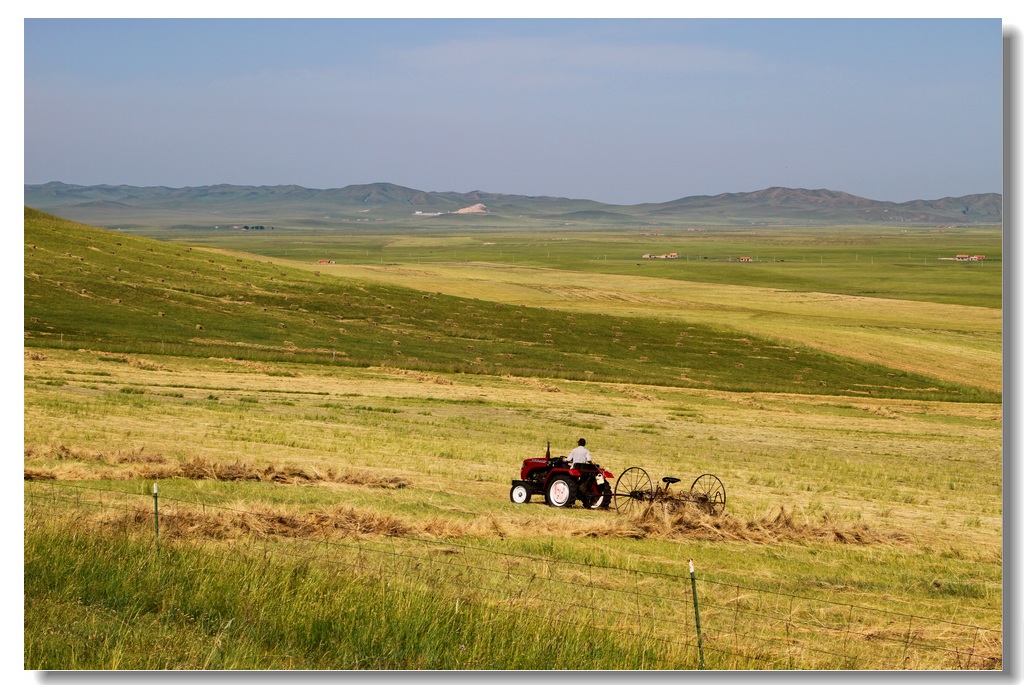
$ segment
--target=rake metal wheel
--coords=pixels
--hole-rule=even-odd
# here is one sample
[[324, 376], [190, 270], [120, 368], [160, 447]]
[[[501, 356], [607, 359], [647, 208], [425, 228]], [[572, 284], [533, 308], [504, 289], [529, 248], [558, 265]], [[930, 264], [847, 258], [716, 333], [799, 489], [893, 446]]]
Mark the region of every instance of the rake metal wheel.
[[629, 467], [621, 474], [616, 483], [614, 493], [614, 500], [617, 513], [629, 515], [642, 510], [653, 501], [654, 490], [650, 476], [640, 467]]
[[726, 494], [724, 486], [718, 477], [711, 474], [703, 474], [693, 481], [690, 491], [690, 500], [707, 513], [716, 516], [723, 512], [726, 504]]

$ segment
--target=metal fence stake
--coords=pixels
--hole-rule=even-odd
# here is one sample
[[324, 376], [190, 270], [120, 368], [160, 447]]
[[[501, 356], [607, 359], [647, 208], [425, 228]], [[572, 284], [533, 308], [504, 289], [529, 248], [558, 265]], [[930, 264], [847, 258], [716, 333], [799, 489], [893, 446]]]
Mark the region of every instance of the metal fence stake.
[[968, 670], [970, 669], [970, 664], [973, 657], [974, 651], [977, 644], [980, 628], [976, 628], [974, 638], [972, 645], [968, 654], [968, 659], [966, 664], [964, 668]]
[[699, 670], [704, 670], [705, 666], [704, 651], [703, 651], [701, 626], [694, 567], [692, 559], [689, 559], [689, 566], [693, 600], [695, 615], [695, 622], [697, 634], [699, 657]]
[[159, 553], [159, 524], [158, 501], [158, 487], [156, 482], [154, 482], [153, 487], [154, 513], [155, 539], [155, 546], [157, 554]]

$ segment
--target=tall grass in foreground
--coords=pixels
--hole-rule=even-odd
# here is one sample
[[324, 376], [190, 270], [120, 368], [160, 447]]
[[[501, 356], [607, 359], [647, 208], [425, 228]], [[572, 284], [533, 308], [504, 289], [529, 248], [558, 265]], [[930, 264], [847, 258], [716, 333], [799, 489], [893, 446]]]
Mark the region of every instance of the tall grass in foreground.
[[534, 613], [509, 610], [473, 601], [460, 587], [416, 588], [399, 577], [371, 576], [296, 559], [183, 546], [164, 546], [157, 557], [151, 542], [97, 533], [77, 534], [52, 524], [28, 525], [25, 540], [25, 669], [620, 669], [695, 668], [666, 646], [593, 630], [585, 620], [567, 622], [557, 607]]

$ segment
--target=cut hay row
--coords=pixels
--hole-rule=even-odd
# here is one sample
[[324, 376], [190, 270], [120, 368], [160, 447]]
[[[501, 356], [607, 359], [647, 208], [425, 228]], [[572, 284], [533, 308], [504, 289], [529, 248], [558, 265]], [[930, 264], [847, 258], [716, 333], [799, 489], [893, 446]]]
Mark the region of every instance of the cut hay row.
[[861, 522], [844, 522], [826, 512], [817, 520], [798, 521], [792, 511], [783, 506], [755, 518], [745, 518], [727, 514], [713, 516], [701, 513], [683, 499], [656, 503], [641, 514], [636, 523], [637, 527], [651, 537], [667, 537], [671, 539], [693, 539], [711, 541], [726, 541], [771, 544], [783, 542], [861, 544], [910, 544], [914, 542], [913, 537], [901, 531], [886, 531], [876, 530]]
[[[26, 458], [45, 459], [67, 462], [54, 467], [24, 468], [25, 481], [38, 480], [85, 481], [104, 480], [163, 480], [176, 478], [192, 480], [270, 482], [289, 484], [335, 483], [387, 489], [399, 489], [408, 487], [410, 481], [401, 477], [378, 474], [363, 470], [346, 470], [303, 468], [270, 464], [261, 467], [239, 460], [229, 463], [214, 462], [203, 457], [194, 457], [175, 464], [167, 464], [167, 459], [157, 454], [144, 454], [144, 450], [118, 450], [108, 453], [59, 445], [26, 448]], [[83, 468], [82, 464], [100, 464], [107, 467], [119, 467], [129, 464], [128, 468]]]
[[[233, 539], [251, 536], [261, 539], [279, 537], [321, 539], [374, 536], [440, 539], [534, 539], [543, 520], [531, 515], [501, 516], [490, 514], [462, 520], [439, 516], [413, 520], [399, 516], [340, 504], [301, 512], [254, 502], [240, 502], [222, 507], [171, 500], [160, 507], [160, 534], [185, 539]], [[843, 522], [825, 513], [817, 520], [800, 520], [784, 507], [750, 518], [727, 515], [711, 516], [686, 507], [657, 504], [635, 518], [604, 511], [586, 519], [573, 519], [546, 531], [552, 537], [604, 538], [609, 539], [732, 542], [761, 544], [804, 543], [864, 545], [880, 544], [901, 546], [913, 542], [912, 537], [900, 531], [874, 530], [865, 524]], [[152, 526], [153, 509], [146, 501], [129, 508], [91, 513], [93, 523], [102, 527], [136, 527], [142, 529]], [[303, 483], [302, 476], [284, 476], [282, 472], [268, 473], [256, 474], [261, 481]], [[378, 479], [371, 482], [333, 481], [377, 487], [405, 487], [400, 478], [396, 482]], [[35, 469], [32, 480], [59, 479], [57, 472]], [[237, 479], [237, 466], [229, 465], [218, 475], [223, 479]]]
[[454, 385], [453, 381], [442, 376], [420, 372], [418, 371], [385, 365], [377, 367], [370, 367], [374, 370], [379, 370], [391, 374], [414, 379], [421, 382], [439, 385]]

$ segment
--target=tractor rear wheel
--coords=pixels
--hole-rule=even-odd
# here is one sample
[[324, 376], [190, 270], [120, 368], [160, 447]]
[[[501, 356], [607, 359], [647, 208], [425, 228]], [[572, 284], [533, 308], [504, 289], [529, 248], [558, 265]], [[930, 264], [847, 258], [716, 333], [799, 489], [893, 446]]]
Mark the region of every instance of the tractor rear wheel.
[[606, 509], [610, 506], [612, 498], [612, 492], [611, 488], [606, 482], [596, 487], [596, 494], [592, 495], [584, 504], [588, 509]]
[[545, 493], [545, 500], [549, 505], [560, 508], [571, 507], [575, 501], [577, 494], [577, 483], [573, 480], [564, 476], [557, 476], [549, 483]]

